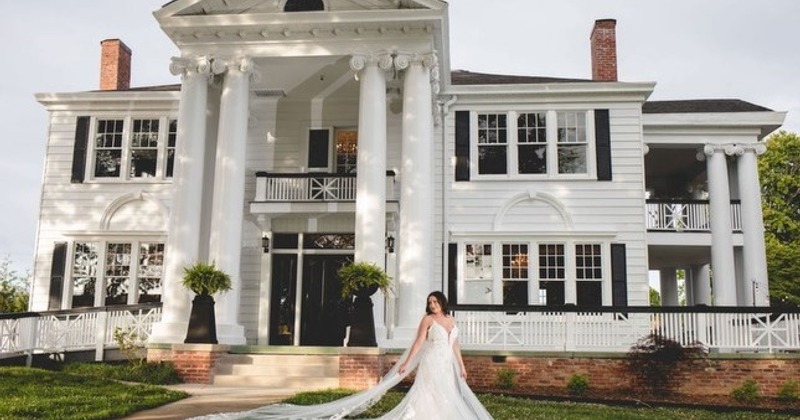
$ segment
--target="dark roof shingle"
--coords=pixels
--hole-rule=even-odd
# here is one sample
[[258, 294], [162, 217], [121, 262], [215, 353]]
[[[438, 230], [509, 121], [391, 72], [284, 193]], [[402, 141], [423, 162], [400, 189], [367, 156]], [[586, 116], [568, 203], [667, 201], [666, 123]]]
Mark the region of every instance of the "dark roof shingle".
[[592, 80], [545, 77], [531, 76], [503, 75], [480, 73], [472, 72], [461, 70], [455, 70], [451, 72], [451, 83], [454, 85], [496, 85], [519, 84], [534, 84], [553, 83], [592, 82]]
[[695, 99], [693, 100], [648, 101], [643, 104], [643, 113], [648, 114], [673, 113], [719, 113], [742, 112], [770, 112], [773, 110], [738, 99]]

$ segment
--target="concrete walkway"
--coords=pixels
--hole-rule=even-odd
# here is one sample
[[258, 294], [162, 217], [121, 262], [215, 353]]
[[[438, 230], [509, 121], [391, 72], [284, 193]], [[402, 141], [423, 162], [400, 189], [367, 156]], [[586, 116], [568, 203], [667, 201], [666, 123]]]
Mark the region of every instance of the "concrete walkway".
[[181, 420], [191, 417], [224, 412], [244, 411], [282, 400], [292, 395], [297, 391], [251, 387], [225, 387], [209, 385], [186, 384], [163, 386], [169, 389], [189, 392], [190, 397], [152, 409], [138, 412], [123, 418], [124, 419], [147, 420]]

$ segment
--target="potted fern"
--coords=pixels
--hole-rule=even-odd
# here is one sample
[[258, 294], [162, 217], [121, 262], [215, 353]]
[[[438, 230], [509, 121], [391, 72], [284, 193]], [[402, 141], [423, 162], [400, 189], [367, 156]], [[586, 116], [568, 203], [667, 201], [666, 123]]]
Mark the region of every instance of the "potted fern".
[[352, 301], [352, 297], [355, 296], [352, 312], [352, 316], [348, 346], [358, 346], [373, 347], [377, 346], [371, 297], [379, 288], [385, 292], [390, 289], [391, 279], [385, 271], [374, 263], [364, 262], [352, 262], [343, 266], [338, 273], [341, 284], [341, 297], [348, 303]]
[[215, 303], [212, 295], [232, 289], [230, 276], [216, 267], [213, 263], [209, 264], [198, 262], [190, 266], [184, 268], [183, 285], [188, 289], [196, 294], [192, 302], [192, 308], [185, 343], [198, 343], [217, 344], [215, 312], [214, 307]]

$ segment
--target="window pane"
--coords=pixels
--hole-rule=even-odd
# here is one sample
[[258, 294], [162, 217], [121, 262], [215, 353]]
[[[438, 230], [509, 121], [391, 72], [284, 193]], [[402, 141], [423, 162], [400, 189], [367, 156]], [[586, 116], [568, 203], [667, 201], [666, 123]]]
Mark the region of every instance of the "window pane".
[[157, 150], [149, 150], [135, 149], [131, 151], [130, 178], [153, 177], [156, 175], [157, 158]]
[[465, 280], [482, 280], [487, 279], [491, 280], [493, 277], [492, 256], [492, 252], [491, 244], [484, 244], [479, 243], [475, 244], [466, 244], [466, 255]]
[[479, 168], [479, 174], [507, 174], [507, 150], [505, 146], [481, 146], [478, 148], [479, 160], [478, 164]]
[[577, 281], [577, 305], [582, 306], [602, 306], [602, 290], [600, 281]]
[[518, 163], [519, 173], [524, 174], [543, 174], [547, 172], [546, 146], [520, 145], [518, 147]]
[[539, 247], [539, 279], [557, 279], [561, 280], [565, 279], [564, 244], [541, 244]]
[[121, 173], [122, 141], [123, 137], [123, 120], [97, 120], [97, 130], [95, 138], [95, 171], [94, 176], [99, 178], [106, 177], [119, 177]]
[[121, 149], [119, 150], [96, 150], [95, 169], [94, 176], [99, 178], [106, 177], [119, 177], [121, 168]]
[[540, 303], [549, 306], [560, 306], [565, 304], [564, 289], [565, 281], [541, 281], [539, 284], [540, 289], [539, 290]]
[[510, 306], [523, 306], [528, 304], [528, 281], [503, 281], [503, 305]]
[[575, 246], [576, 254], [576, 275], [577, 279], [602, 279], [601, 252], [601, 246], [598, 244], [579, 244]]
[[342, 130], [335, 133], [336, 149], [336, 173], [356, 173], [357, 151], [358, 132], [354, 130]]
[[528, 244], [503, 244], [503, 254], [502, 258], [503, 264], [503, 279], [528, 279]]
[[474, 280], [465, 282], [464, 288], [465, 286], [463, 301], [461, 299], [458, 303], [469, 304], [492, 304], [493, 300], [492, 299], [493, 293], [492, 280]]
[[569, 146], [565, 146], [559, 145], [558, 150], [558, 167], [559, 173], [565, 174], [582, 173], [587, 173], [587, 164], [586, 160], [587, 148], [585, 145]]
[[176, 149], [177, 137], [177, 120], [170, 120], [169, 124], [168, 135], [168, 140], [165, 163], [166, 166], [165, 171], [165, 177], [169, 178], [173, 177], [174, 167], [174, 162]]
[[131, 137], [131, 159], [129, 167], [129, 175], [131, 178], [152, 177], [156, 175], [157, 160], [159, 136], [159, 120], [155, 119], [148, 119], [144, 120], [133, 120], [133, 131]]
[[164, 244], [158, 243], [139, 243], [139, 266], [138, 277], [139, 303], [160, 302], [162, 294], [163, 260], [164, 254]]
[[94, 306], [95, 291], [97, 276], [98, 254], [98, 244], [94, 243], [75, 243], [75, 249], [72, 267], [72, 277], [73, 287], [72, 308]]
[[105, 287], [106, 291], [105, 306], [127, 304], [129, 289], [129, 284], [131, 260], [131, 243], [108, 243], [106, 249]]

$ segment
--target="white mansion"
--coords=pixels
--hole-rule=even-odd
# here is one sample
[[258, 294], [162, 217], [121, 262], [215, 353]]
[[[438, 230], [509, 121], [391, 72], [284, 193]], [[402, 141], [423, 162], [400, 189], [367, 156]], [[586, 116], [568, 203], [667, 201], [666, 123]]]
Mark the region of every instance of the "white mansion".
[[31, 311], [162, 302], [162, 317], [153, 329], [150, 343], [183, 343], [193, 296], [181, 285], [182, 268], [196, 261], [213, 262], [232, 276], [234, 289], [215, 298], [220, 344], [340, 346], [345, 332], [336, 271], [348, 260], [375, 262], [394, 278], [394, 293], [373, 297], [379, 345], [406, 342], [415, 332], [428, 292], [441, 289], [457, 304], [594, 308], [649, 305], [648, 271], [661, 270], [661, 294], [666, 305], [678, 305], [678, 270], [685, 272], [686, 304], [737, 307], [769, 305], [757, 159], [766, 136], [782, 125], [785, 114], [740, 100], [647, 101], [656, 84], [617, 81], [615, 20], [598, 20], [591, 32], [592, 80], [583, 80], [486, 74], [450, 69], [447, 2], [439, 0], [174, 0], [153, 13], [165, 33], [181, 50], [168, 69], [181, 80], [181, 85], [130, 87], [131, 51], [119, 39], [103, 40], [100, 91], [37, 94], [36, 98], [50, 113], [34, 273]]

